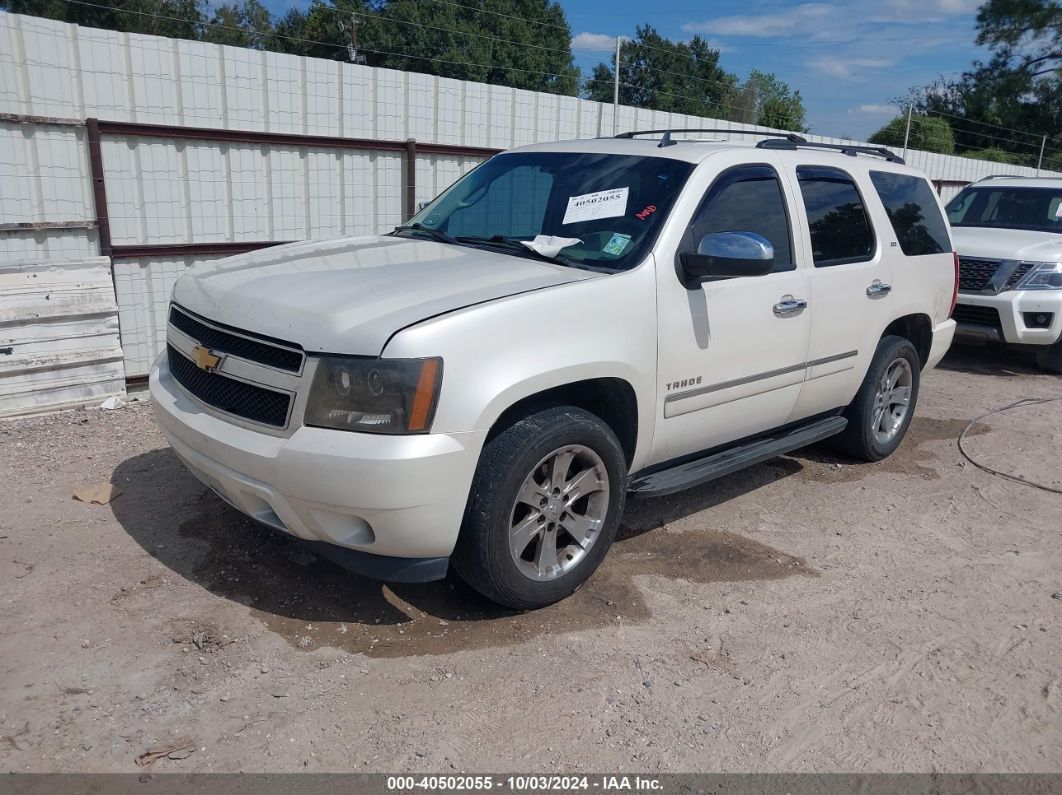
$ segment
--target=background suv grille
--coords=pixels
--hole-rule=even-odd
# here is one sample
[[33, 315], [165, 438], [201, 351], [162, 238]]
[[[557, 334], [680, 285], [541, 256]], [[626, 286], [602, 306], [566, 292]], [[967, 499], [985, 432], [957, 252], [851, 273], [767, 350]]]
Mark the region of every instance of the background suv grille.
[[1001, 327], [1000, 317], [996, 308], [961, 304], [957, 304], [953, 312], [952, 317], [955, 321], [969, 323], [993, 326], [997, 328]]
[[261, 341], [230, 333], [201, 322], [175, 307], [170, 308], [169, 323], [195, 340], [209, 348], [275, 368], [292, 372], [299, 372], [303, 362], [303, 355], [301, 351], [279, 347], [266, 341]]
[[959, 268], [959, 287], [960, 291], [979, 292], [988, 288], [991, 280], [999, 265], [999, 260], [988, 260], [960, 257]]
[[1034, 267], [1034, 263], [1027, 263], [1023, 262], [1018, 265], [1007, 280], [1003, 289], [1008, 290], [1014, 289], [1023, 277]]
[[166, 345], [170, 372], [175, 380], [191, 394], [205, 403], [227, 413], [256, 422], [281, 428], [286, 425], [291, 397], [286, 394], [231, 379], [223, 375], [202, 370], [171, 345]]

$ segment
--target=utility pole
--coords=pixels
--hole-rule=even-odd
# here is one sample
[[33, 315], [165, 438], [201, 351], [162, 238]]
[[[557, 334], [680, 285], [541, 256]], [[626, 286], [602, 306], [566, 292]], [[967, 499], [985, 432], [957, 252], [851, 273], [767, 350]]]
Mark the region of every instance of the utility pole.
[[619, 98], [620, 76], [620, 58], [622, 37], [617, 35], [616, 42], [614, 73], [613, 123], [613, 136], [617, 135]]
[[1038, 161], [1036, 172], [1036, 176], [1040, 176], [1040, 173], [1042, 165], [1046, 142], [1047, 135], [1045, 134], [1042, 138]]
[[903, 156], [905, 160], [908, 152], [908, 146], [911, 126], [913, 107], [913, 102], [909, 104], [907, 116], [903, 150]]
[[357, 29], [358, 21], [357, 14], [352, 11], [350, 19], [350, 27], [349, 31], [351, 43], [348, 47], [348, 53], [351, 63], [365, 65], [367, 60], [365, 55], [359, 54], [358, 47]]

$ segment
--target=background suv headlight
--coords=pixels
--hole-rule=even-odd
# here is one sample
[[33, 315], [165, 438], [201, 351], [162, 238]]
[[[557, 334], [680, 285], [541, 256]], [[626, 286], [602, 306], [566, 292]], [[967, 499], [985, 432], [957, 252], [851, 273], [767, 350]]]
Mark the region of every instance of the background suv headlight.
[[438, 358], [395, 360], [336, 357], [320, 357], [312, 384], [304, 419], [305, 425], [345, 430], [391, 434], [426, 433], [430, 428], [438, 396], [442, 373], [442, 360]]
[[1032, 270], [1026, 275], [1018, 285], [1018, 289], [1062, 289], [1062, 263], [1036, 263]]

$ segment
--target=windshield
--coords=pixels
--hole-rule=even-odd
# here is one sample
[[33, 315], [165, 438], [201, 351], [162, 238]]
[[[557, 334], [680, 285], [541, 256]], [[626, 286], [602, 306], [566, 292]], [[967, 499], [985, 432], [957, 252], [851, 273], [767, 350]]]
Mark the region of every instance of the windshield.
[[1023, 229], [1047, 232], [1062, 232], [1062, 184], [1057, 188], [1009, 187], [974, 187], [965, 189], [946, 206], [950, 223], [957, 227], [981, 227]]
[[535, 248], [564, 264], [613, 270], [629, 269], [638, 263], [653, 244], [664, 221], [693, 168], [691, 163], [664, 158], [588, 153], [533, 152], [498, 155], [466, 175], [416, 215], [408, 224], [448, 235], [456, 243], [508, 246], [504, 251], [531, 253], [516, 241], [532, 241], [538, 236], [552, 237], [551, 246], [540, 240]]

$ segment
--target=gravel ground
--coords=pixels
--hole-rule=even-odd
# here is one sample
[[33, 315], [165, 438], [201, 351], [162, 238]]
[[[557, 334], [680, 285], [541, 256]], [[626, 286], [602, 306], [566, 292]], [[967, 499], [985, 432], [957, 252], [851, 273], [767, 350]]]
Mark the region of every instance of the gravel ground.
[[[164, 443], [144, 402], [115, 411], [82, 410], [0, 423], [0, 757], [4, 771], [135, 771], [135, 758], [152, 748], [183, 748], [153, 765], [156, 771], [753, 771], [1062, 771], [1062, 497], [992, 476], [964, 462], [954, 441], [970, 419], [1024, 397], [1062, 396], [1062, 379], [1037, 373], [1024, 357], [960, 349], [924, 379], [918, 415], [899, 453], [879, 464], [855, 464], [813, 447], [674, 497], [631, 502], [617, 542], [600, 572], [572, 599], [536, 613], [514, 614], [487, 604], [458, 582], [392, 587], [358, 579], [239, 516], [188, 475]], [[984, 419], [968, 437], [970, 452], [997, 469], [1062, 486], [1062, 401], [1027, 406]], [[71, 500], [78, 487], [111, 482], [125, 491], [105, 507]]]

